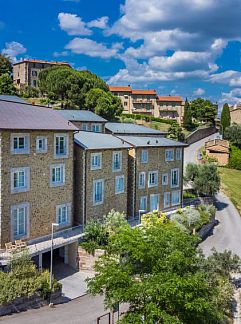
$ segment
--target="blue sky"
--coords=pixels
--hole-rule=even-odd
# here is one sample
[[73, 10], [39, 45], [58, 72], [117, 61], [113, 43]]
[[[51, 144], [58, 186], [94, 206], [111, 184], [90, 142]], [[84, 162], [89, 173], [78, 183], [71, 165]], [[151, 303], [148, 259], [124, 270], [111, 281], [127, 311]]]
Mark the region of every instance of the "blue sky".
[[18, 60], [23, 58], [68, 61], [77, 69], [88, 69], [102, 77], [109, 83], [115, 85], [125, 85], [129, 84], [137, 88], [156, 88], [160, 95], [181, 95], [190, 99], [200, 96], [216, 101], [221, 105], [225, 102], [232, 104], [241, 102], [241, 0], [99, 0], [9, 0], [5, 1], [0, 0], [0, 51], [11, 56], [13, 60]]

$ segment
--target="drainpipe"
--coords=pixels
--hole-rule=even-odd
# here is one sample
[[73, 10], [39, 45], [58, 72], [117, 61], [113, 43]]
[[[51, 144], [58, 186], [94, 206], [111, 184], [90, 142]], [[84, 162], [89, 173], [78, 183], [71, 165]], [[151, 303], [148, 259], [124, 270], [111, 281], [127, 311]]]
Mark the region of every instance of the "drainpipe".
[[86, 152], [84, 149], [82, 159], [83, 171], [82, 180], [83, 186], [83, 190], [82, 201], [83, 199], [82, 208], [82, 220], [83, 232], [84, 232], [86, 217]]
[[133, 207], [132, 214], [133, 218], [135, 217], [136, 203], [136, 176], [136, 149], [135, 152], [133, 159], [134, 159], [133, 164], [133, 195], [132, 199], [133, 199], [132, 205]]
[[182, 149], [182, 171], [181, 175], [182, 174], [181, 189], [181, 206], [183, 209], [183, 184], [184, 170], [185, 172], [184, 167], [184, 146]]

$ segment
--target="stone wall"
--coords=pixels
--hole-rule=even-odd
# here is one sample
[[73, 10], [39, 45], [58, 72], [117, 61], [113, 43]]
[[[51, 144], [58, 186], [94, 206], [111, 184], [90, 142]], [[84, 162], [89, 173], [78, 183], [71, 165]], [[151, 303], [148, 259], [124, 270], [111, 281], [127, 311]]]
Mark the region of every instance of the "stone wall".
[[[5, 243], [12, 241], [11, 210], [12, 205], [23, 203], [29, 203], [29, 232], [26, 238], [28, 240], [47, 235], [51, 233], [51, 224], [56, 222], [56, 205], [68, 203], [72, 205], [70, 218], [67, 226], [55, 229], [57, 230], [73, 226], [73, 137], [73, 133], [69, 131], [69, 153], [67, 158], [54, 158], [54, 134], [60, 133], [62, 134], [67, 132], [56, 131], [34, 131], [25, 130], [17, 132], [30, 134], [30, 154], [11, 154], [10, 149], [10, 143], [11, 131], [2, 131], [1, 150], [2, 151], [1, 158], [2, 161], [1, 166], [1, 225], [0, 240], [2, 248]], [[30, 190], [26, 192], [15, 193], [11, 193], [11, 168], [18, 167], [30, 167]], [[63, 186], [53, 187], [50, 186], [50, 164], [65, 163], [65, 183]], [[47, 136], [48, 142], [48, 149], [47, 153], [36, 153], [36, 136]]]
[[94, 271], [94, 266], [99, 257], [105, 254], [105, 250], [100, 249], [96, 249], [94, 255], [90, 254], [85, 250], [81, 247], [78, 248], [77, 265], [77, 269], [83, 271], [83, 270], [90, 271]]
[[204, 138], [216, 133], [217, 131], [216, 127], [205, 127], [207, 128], [202, 128], [198, 129], [187, 136], [186, 141], [187, 144], [192, 144]]

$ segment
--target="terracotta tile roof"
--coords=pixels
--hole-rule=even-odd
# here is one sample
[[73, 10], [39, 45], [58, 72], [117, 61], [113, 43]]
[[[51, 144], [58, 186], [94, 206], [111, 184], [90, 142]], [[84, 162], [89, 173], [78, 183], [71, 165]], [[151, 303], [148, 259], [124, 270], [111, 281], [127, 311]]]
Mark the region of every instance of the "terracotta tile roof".
[[129, 86], [109, 86], [109, 90], [112, 92], [132, 92], [132, 88]]
[[51, 61], [37, 60], [25, 59], [21, 61], [14, 64], [15, 65], [20, 64], [25, 62], [34, 63], [47, 64], [52, 65], [69, 66], [71, 65], [67, 62], [61, 62]]
[[132, 90], [132, 94], [137, 94], [150, 95], [154, 95], [158, 94], [156, 92], [156, 90], [150, 90], [142, 89], [138, 89], [136, 90]]
[[50, 108], [39, 106], [29, 105], [31, 104], [18, 103], [10, 101], [0, 100], [0, 129], [25, 130], [61, 130], [70, 131], [79, 130], [72, 123], [68, 121], [57, 112]]
[[182, 102], [183, 100], [183, 98], [179, 96], [158, 96], [157, 99], [158, 101], [162, 101], [167, 102], [165, 101], [176, 102]]

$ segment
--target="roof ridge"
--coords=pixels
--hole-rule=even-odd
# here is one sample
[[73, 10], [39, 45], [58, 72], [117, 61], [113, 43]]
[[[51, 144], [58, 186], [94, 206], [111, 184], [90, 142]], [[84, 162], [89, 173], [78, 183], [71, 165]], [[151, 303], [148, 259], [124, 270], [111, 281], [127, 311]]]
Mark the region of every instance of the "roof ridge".
[[0, 97], [0, 101], [8, 102], [17, 104], [28, 105], [34, 107], [39, 107], [46, 108], [50, 109], [55, 110], [54, 108], [45, 106], [43, 105], [38, 105], [32, 104], [28, 102], [19, 102], [5, 99], [1, 99]]

